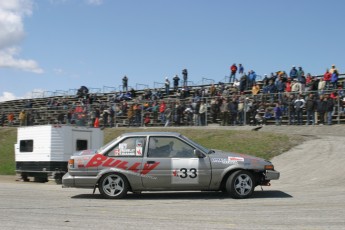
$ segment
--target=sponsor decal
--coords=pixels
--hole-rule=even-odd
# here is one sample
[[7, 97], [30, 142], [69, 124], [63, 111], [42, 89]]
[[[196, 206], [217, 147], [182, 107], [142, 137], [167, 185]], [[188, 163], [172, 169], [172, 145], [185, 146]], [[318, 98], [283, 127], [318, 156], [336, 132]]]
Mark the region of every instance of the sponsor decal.
[[131, 171], [137, 173], [141, 175], [146, 175], [160, 164], [160, 162], [156, 162], [152, 164], [145, 163], [141, 170], [141, 164], [140, 162], [136, 162], [130, 165], [128, 161], [121, 160], [108, 157], [100, 154], [95, 154], [85, 166], [86, 168], [91, 167], [108, 167], [115, 168], [127, 171]]
[[213, 158], [212, 161], [214, 163], [230, 164], [234, 164], [237, 165], [238, 163], [238, 161], [236, 160], [230, 160], [231, 157], [228, 157], [228, 159], [224, 158]]
[[228, 157], [228, 160], [231, 161], [244, 161], [244, 158], [242, 157]]

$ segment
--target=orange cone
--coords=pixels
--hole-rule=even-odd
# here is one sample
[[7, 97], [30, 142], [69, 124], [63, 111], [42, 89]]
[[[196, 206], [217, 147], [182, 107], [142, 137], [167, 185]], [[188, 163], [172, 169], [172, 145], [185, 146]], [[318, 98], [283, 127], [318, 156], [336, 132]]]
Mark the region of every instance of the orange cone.
[[94, 123], [94, 128], [99, 128], [99, 119], [97, 116]]

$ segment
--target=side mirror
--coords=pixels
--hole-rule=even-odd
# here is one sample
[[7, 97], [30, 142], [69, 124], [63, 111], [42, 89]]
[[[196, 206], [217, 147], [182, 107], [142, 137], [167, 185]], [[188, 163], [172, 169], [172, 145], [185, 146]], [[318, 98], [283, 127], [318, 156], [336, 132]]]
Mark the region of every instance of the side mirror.
[[194, 155], [198, 157], [199, 158], [205, 158], [205, 156], [200, 150], [196, 149], [194, 149]]

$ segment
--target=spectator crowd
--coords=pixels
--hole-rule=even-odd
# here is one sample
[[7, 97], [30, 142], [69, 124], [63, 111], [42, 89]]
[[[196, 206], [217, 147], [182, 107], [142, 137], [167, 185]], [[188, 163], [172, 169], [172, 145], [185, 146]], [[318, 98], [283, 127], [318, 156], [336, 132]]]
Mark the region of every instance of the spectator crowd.
[[[117, 125], [136, 126], [148, 126], [152, 125], [171, 126], [191, 125], [196, 126], [204, 126], [212, 123], [224, 126], [231, 125], [254, 125], [273, 124], [280, 125], [284, 122], [288, 125], [308, 125], [325, 124], [330, 125], [334, 124], [333, 116], [343, 116], [345, 100], [343, 83], [339, 81], [339, 72], [334, 64], [321, 76], [314, 76], [309, 73], [305, 74], [304, 68], [293, 66], [289, 72], [281, 71], [273, 72], [269, 75], [265, 75], [258, 82], [258, 77], [253, 69], [246, 72], [242, 64], [234, 64], [230, 66], [229, 82], [213, 83], [209, 85], [193, 86], [188, 86], [188, 73], [186, 68], [182, 72], [182, 85], [177, 74], [172, 79], [172, 88], [169, 80], [166, 76], [163, 88], [146, 89], [139, 92], [133, 88], [129, 89], [127, 75], [122, 78], [122, 91], [107, 94], [107, 100], [100, 100], [98, 95], [89, 93], [88, 87], [83, 86], [77, 91], [76, 98], [73, 102], [67, 98], [50, 98], [46, 104], [47, 112], [55, 111], [57, 115], [50, 123], [85, 125], [92, 127], [113, 127]], [[32, 125], [43, 115], [33, 108], [32, 100], [27, 100], [23, 108], [18, 115], [19, 126]], [[2, 112], [2, 126], [7, 120], [8, 125], [13, 125], [16, 118], [13, 112], [9, 112], [7, 116]]]

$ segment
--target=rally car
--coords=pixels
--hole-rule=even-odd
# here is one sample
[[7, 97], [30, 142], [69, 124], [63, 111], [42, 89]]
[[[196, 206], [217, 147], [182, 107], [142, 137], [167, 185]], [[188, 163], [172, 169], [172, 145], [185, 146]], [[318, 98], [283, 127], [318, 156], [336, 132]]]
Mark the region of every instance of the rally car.
[[185, 190], [214, 191], [224, 191], [234, 198], [247, 198], [251, 196], [256, 186], [263, 185], [270, 185], [270, 181], [279, 179], [280, 173], [274, 169], [273, 164], [269, 161], [259, 158], [242, 154], [238, 154], [209, 149], [205, 148], [179, 133], [171, 132], [137, 132], [123, 134], [96, 151], [83, 151], [71, 157], [68, 164], [68, 172], [62, 178], [63, 187], [89, 188], [98, 189], [104, 198], [123, 198], [129, 191], [135, 193], [145, 191], [181, 191]]

